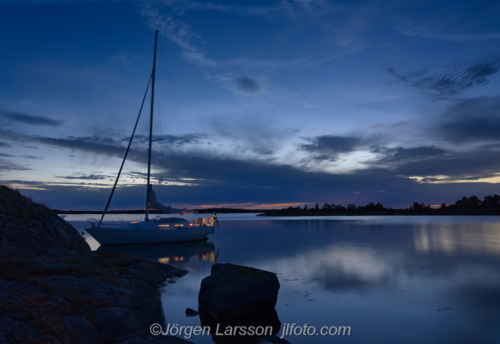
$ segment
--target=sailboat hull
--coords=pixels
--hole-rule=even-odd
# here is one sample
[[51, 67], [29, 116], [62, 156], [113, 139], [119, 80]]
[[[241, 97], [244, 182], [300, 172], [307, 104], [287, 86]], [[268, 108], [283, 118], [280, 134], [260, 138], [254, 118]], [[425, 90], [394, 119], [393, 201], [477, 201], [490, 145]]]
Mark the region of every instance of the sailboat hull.
[[86, 228], [85, 230], [90, 234], [102, 245], [129, 244], [144, 244], [167, 243], [185, 242], [202, 240], [208, 238], [206, 237], [214, 232], [214, 226], [197, 226], [197, 227], [174, 229], [132, 229], [124, 227], [99, 228], [95, 227]]

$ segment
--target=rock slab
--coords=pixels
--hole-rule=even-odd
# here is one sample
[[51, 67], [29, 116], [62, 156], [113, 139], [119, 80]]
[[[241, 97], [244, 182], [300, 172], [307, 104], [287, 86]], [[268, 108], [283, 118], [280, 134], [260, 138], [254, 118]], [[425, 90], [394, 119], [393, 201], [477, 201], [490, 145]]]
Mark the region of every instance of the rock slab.
[[15, 190], [0, 185], [0, 343], [51, 343], [55, 344], [70, 343], [76, 344], [103, 343], [141, 344], [146, 343], [189, 343], [179, 338], [164, 336], [153, 337], [148, 331], [152, 323], [165, 324], [158, 286], [168, 278], [184, 275], [188, 271], [125, 254], [98, 252], [92, 252], [85, 241], [73, 227], [46, 207], [35, 203]]

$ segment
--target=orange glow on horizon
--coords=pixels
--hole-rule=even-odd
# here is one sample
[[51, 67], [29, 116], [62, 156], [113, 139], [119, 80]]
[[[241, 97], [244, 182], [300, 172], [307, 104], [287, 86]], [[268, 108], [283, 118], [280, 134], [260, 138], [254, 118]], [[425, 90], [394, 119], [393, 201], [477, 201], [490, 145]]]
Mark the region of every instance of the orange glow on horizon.
[[275, 209], [279, 209], [291, 207], [302, 206], [308, 202], [302, 202], [300, 203], [288, 203], [266, 204], [245, 203], [223, 204], [202, 205], [194, 206], [188, 206], [193, 209], [206, 208], [226, 208], [247, 209], [264, 210]]

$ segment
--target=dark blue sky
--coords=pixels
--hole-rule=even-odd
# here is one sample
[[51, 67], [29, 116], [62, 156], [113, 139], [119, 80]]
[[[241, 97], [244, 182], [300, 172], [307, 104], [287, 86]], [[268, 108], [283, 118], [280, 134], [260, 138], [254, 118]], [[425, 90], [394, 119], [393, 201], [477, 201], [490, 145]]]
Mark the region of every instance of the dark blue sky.
[[[0, 0], [0, 176], [1, 180], [59, 209], [102, 209], [122, 157], [151, 71], [154, 30], [160, 29], [154, 137], [164, 139], [154, 143], [154, 182], [163, 202], [182, 207], [213, 205], [259, 207], [309, 203], [364, 204], [372, 201], [395, 207], [407, 206], [415, 201], [433, 204], [450, 203], [463, 196], [499, 194], [500, 149], [500, 4], [495, 1], [327, 1], [316, 0], [250, 1], [98, 1]], [[144, 190], [146, 121], [142, 121], [114, 207], [141, 207]]]

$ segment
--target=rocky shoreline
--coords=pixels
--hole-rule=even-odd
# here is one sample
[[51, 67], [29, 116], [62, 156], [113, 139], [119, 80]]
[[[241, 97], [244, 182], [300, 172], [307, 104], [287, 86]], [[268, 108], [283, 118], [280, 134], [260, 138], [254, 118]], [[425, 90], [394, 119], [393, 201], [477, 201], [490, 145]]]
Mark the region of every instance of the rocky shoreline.
[[149, 329], [152, 323], [165, 324], [164, 316], [158, 288], [168, 278], [182, 277], [188, 271], [125, 254], [92, 252], [86, 242], [74, 228], [47, 207], [33, 202], [16, 191], [0, 185], [0, 343], [118, 343], [129, 344], [152, 343], [190, 343], [179, 338], [166, 336], [151, 336]]

